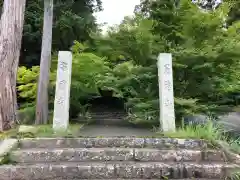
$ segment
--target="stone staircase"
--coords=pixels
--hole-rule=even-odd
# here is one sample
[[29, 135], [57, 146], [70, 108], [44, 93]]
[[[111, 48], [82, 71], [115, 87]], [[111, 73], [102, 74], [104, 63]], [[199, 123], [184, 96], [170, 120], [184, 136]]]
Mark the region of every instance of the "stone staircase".
[[125, 111], [124, 100], [120, 98], [114, 97], [112, 97], [113, 92], [109, 92], [106, 94], [101, 91], [101, 93], [103, 96], [93, 98], [88, 102], [90, 106], [87, 108], [87, 112], [88, 112], [91, 118], [91, 120], [95, 123], [93, 124], [104, 125], [126, 125], [127, 123], [128, 122], [123, 119], [127, 116], [127, 112]]
[[201, 140], [189, 140], [165, 138], [145, 138], [123, 137], [112, 137], [110, 138], [65, 138], [51, 139], [47, 138], [43, 139], [24, 139], [20, 141], [19, 148], [12, 152], [10, 156], [11, 160], [15, 162], [13, 165], [4, 165], [0, 166], [0, 180], [68, 180], [91, 179], [132, 179], [175, 179], [188, 180], [192, 179], [199, 180], [216, 179], [214, 180], [224, 179], [231, 174], [231, 171], [238, 170], [239, 166], [232, 163], [226, 162], [223, 154], [220, 150], [208, 149], [207, 143]]
[[94, 124], [107, 125], [124, 125], [126, 124], [126, 120], [125, 122], [124, 119], [126, 116], [126, 112], [122, 111], [110, 111], [104, 110], [100, 111], [90, 112], [91, 120], [94, 121]]

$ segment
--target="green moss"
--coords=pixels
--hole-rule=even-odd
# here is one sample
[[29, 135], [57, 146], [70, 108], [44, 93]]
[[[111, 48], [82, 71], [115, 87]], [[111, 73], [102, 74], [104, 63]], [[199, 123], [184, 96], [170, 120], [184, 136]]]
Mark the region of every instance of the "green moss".
[[5, 156], [0, 158], [0, 165], [9, 164], [14, 164], [16, 163], [12, 161], [10, 157], [10, 153], [7, 153]]
[[52, 125], [45, 125], [31, 126], [34, 127], [30, 129], [29, 132], [18, 132], [19, 127], [11, 130], [0, 133], [0, 139], [13, 138], [21, 139], [22, 138], [26, 138], [45, 137], [79, 137], [80, 135], [80, 129], [84, 126], [81, 124], [72, 124], [74, 125], [69, 125], [69, 128], [65, 131], [60, 131], [54, 132]]
[[55, 132], [52, 127], [52, 125], [48, 126], [50, 125], [44, 125], [38, 126], [38, 129], [36, 134], [34, 134], [38, 137], [74, 137], [79, 136], [80, 130], [81, 129], [83, 125], [77, 124], [73, 124], [75, 125], [69, 125], [68, 129], [66, 131], [64, 130], [60, 130]]

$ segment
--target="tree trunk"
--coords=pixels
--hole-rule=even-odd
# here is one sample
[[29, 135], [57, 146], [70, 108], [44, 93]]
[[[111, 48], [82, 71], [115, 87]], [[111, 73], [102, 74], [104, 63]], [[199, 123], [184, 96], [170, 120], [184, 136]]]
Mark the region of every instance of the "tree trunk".
[[0, 40], [0, 132], [4, 130], [8, 130], [14, 125], [17, 120], [17, 107], [16, 86], [16, 82], [17, 70], [19, 62], [19, 58], [21, 46], [22, 35], [24, 20], [24, 15], [26, 0], [5, 0], [3, 6], [3, 11], [0, 24], [1, 29]]
[[38, 84], [37, 100], [36, 113], [36, 117], [35, 124], [47, 124], [48, 120], [48, 94], [49, 76], [50, 72], [51, 56], [52, 38], [52, 34], [53, 14], [53, 0], [44, 0], [44, 23], [43, 27], [42, 46], [41, 57], [40, 68], [40, 72]]

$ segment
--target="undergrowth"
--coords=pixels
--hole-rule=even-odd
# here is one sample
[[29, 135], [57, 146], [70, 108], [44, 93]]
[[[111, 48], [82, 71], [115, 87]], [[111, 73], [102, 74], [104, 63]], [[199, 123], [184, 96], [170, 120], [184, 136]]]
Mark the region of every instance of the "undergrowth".
[[208, 141], [213, 143], [214, 142], [217, 140], [222, 139], [223, 137], [222, 131], [220, 127], [216, 126], [210, 121], [207, 121], [209, 122], [203, 125], [184, 125], [182, 122], [182, 126], [179, 128], [174, 132], [168, 132], [161, 134], [166, 137], [177, 138], [183, 138], [200, 139], [204, 139]]
[[182, 127], [178, 127], [175, 132], [167, 132], [161, 133], [163, 132], [157, 132], [157, 135], [160, 136], [173, 138], [177, 138], [196, 139], [200, 139], [207, 140], [210, 145], [217, 147], [220, 141], [223, 142], [227, 143], [230, 148], [235, 152], [239, 154], [240, 154], [240, 139], [236, 139], [232, 138], [225, 132], [221, 126], [216, 124], [212, 119], [211, 120], [210, 118], [206, 124], [202, 124], [194, 125], [195, 124], [185, 125], [183, 122], [181, 126]]

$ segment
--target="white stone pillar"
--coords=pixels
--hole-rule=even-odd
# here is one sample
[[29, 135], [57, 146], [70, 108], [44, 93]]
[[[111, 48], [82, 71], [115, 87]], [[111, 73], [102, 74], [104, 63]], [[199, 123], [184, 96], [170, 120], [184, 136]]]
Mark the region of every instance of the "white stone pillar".
[[72, 53], [69, 51], [60, 51], [58, 55], [58, 66], [57, 70], [56, 87], [55, 95], [54, 108], [53, 124], [53, 128], [55, 131], [60, 130], [67, 130], [69, 123], [69, 107], [70, 91], [71, 81], [72, 61]]
[[172, 131], [173, 133], [176, 129], [175, 120], [174, 102], [173, 83], [172, 59], [172, 55], [169, 53], [160, 53], [159, 55], [157, 64], [158, 68], [159, 91], [159, 96], [160, 116], [160, 122], [161, 128], [163, 132], [167, 132]]

